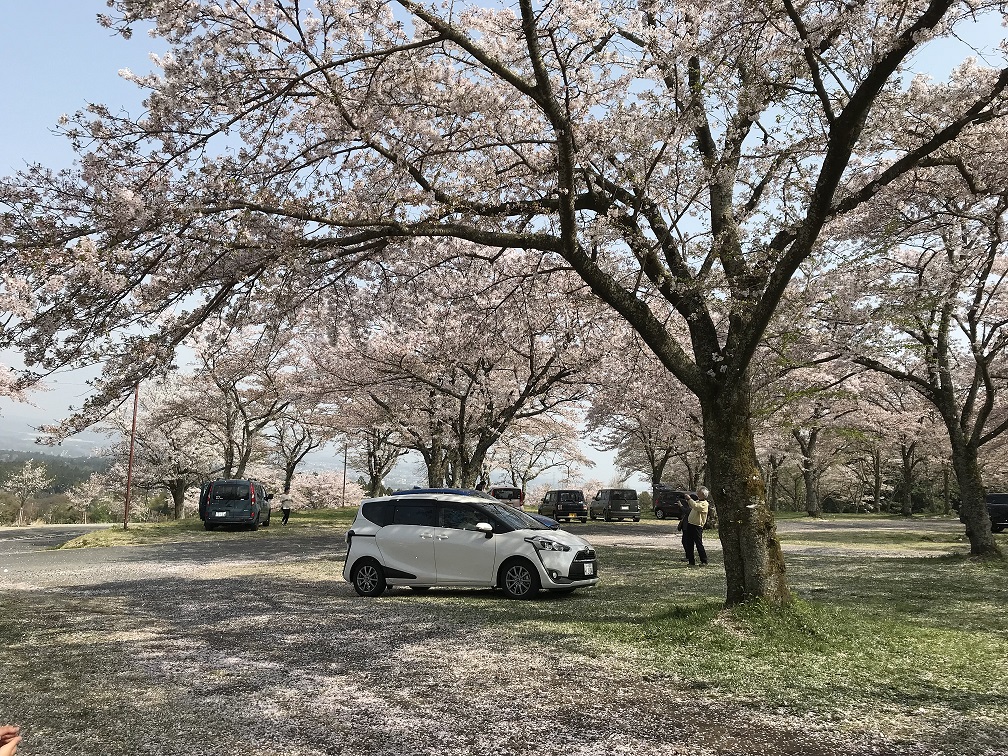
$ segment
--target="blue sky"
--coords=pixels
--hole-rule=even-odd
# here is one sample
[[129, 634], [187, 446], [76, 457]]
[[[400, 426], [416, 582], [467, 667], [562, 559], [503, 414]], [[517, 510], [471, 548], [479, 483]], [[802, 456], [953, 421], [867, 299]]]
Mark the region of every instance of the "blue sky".
[[[74, 158], [64, 140], [51, 132], [62, 113], [71, 113], [91, 102], [98, 102], [139, 114], [143, 97], [134, 85], [121, 79], [117, 72], [124, 67], [142, 73], [152, 69], [148, 56], [151, 51], [163, 54], [167, 45], [138, 29], [129, 42], [96, 24], [96, 14], [107, 11], [104, 0], [9, 0], [5, 4], [0, 32], [0, 99], [5, 105], [0, 114], [0, 176], [15, 172], [27, 163], [39, 162], [55, 168], [68, 167]], [[37, 408], [12, 405], [8, 400], [0, 400], [0, 447], [8, 445], [3, 437], [15, 433], [26, 439], [33, 436], [31, 425], [59, 418], [70, 405], [82, 402], [87, 374], [76, 372], [50, 379], [51, 392], [36, 397]], [[946, 41], [918, 55], [915, 67], [943, 79], [952, 64], [970, 54], [970, 46], [991, 53], [984, 56], [988, 65], [1001, 65], [1001, 55], [992, 52], [1005, 33], [997, 18], [988, 18], [970, 29], [971, 46]], [[0, 362], [16, 363], [16, 356], [0, 352]], [[596, 469], [595, 474], [607, 477], [608, 469]]]

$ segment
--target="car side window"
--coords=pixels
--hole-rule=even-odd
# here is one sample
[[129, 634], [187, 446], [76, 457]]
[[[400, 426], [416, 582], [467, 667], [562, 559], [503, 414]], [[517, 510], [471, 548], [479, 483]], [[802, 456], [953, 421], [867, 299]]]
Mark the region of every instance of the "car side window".
[[456, 503], [443, 503], [441, 510], [441, 527], [464, 530], [474, 530], [477, 523], [490, 521], [486, 515], [469, 506]]
[[394, 509], [393, 524], [437, 527], [437, 508], [435, 502], [411, 502], [397, 502]]

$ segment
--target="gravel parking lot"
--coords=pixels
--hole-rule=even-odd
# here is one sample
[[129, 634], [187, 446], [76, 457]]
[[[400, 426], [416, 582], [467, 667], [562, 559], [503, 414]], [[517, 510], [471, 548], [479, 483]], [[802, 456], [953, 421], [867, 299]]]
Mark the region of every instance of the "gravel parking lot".
[[[698, 682], [656, 671], [646, 649], [628, 648], [619, 655], [603, 654], [551, 627], [558, 617], [582, 616], [587, 621], [602, 608], [591, 591], [515, 604], [490, 591], [442, 590], [420, 595], [399, 588], [379, 600], [359, 599], [340, 577], [343, 544], [331, 533], [284, 538], [35, 553], [31, 559], [4, 556], [1, 660], [9, 684], [0, 695], [0, 713], [24, 726], [23, 754], [204, 754], [208, 756], [356, 754], [630, 754], [921, 754], [933, 751], [890, 739], [885, 732], [866, 733], [858, 744], [836, 733], [833, 723], [710, 696]], [[667, 524], [594, 525], [590, 539], [600, 547], [675, 548], [675, 535]]]

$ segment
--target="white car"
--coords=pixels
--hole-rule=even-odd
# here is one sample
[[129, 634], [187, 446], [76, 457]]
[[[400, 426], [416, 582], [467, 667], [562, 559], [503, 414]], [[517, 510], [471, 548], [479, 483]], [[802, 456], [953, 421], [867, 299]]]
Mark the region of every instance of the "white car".
[[379, 596], [387, 587], [401, 585], [422, 590], [434, 586], [465, 586], [501, 588], [511, 598], [529, 598], [541, 588], [559, 592], [568, 592], [598, 583], [598, 564], [595, 551], [586, 540], [562, 530], [553, 530], [521, 511], [488, 497], [439, 489], [418, 489], [364, 501], [347, 535], [348, 550], [343, 575], [361, 596]]

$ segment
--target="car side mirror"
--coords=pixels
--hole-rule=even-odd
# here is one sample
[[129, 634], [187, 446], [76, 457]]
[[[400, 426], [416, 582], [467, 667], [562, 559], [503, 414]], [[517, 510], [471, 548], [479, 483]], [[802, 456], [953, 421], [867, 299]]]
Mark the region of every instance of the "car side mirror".
[[486, 538], [491, 538], [493, 535], [493, 527], [490, 523], [484, 522], [480, 522], [475, 525], [476, 530], [485, 534]]
[[267, 501], [275, 499], [274, 498], [274, 494], [272, 492], [265, 497]]

